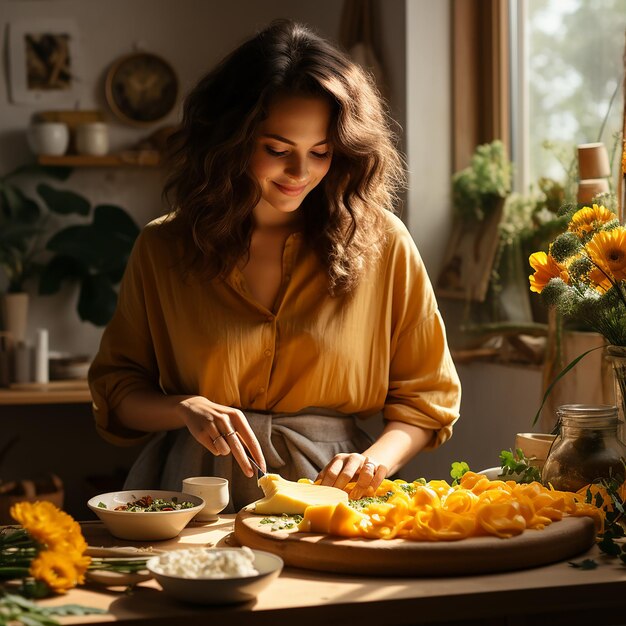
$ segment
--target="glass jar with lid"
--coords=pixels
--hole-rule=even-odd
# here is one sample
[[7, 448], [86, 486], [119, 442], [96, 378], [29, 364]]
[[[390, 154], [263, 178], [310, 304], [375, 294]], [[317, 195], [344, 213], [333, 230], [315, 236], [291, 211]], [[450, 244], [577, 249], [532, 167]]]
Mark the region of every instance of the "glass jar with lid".
[[626, 446], [618, 439], [618, 416], [617, 407], [608, 405], [594, 405], [572, 404], [560, 406], [557, 410], [557, 423], [559, 427], [559, 433], [549, 453], [542, 471], [542, 483], [551, 485], [558, 490], [575, 492], [598, 479], [615, 479], [623, 483], [626, 473], [624, 464], [626, 457]]

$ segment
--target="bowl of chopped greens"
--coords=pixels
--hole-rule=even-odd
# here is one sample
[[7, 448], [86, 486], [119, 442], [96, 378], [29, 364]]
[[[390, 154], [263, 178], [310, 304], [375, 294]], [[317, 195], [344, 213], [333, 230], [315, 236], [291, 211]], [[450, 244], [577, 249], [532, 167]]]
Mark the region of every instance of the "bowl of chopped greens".
[[170, 539], [177, 536], [198, 512], [204, 507], [205, 503], [201, 497], [181, 492], [157, 490], [131, 490], [100, 494], [88, 500], [87, 505], [100, 519], [112, 535], [122, 539], [140, 541], [153, 541]]

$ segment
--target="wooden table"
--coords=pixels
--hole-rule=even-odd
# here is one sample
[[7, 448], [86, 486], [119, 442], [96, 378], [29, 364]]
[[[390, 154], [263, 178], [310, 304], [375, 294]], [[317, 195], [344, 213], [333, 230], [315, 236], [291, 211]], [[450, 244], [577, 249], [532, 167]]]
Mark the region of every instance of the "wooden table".
[[[596, 626], [626, 623], [626, 568], [619, 561], [602, 557], [595, 548], [575, 559], [594, 558], [600, 563], [596, 570], [580, 570], [562, 562], [535, 569], [490, 575], [438, 578], [380, 578], [327, 574], [286, 567], [278, 579], [253, 602], [241, 605], [202, 607], [182, 604], [166, 596], [154, 580], [140, 583], [130, 595], [123, 588], [81, 587], [64, 596], [42, 601], [46, 606], [74, 603], [107, 609], [106, 615], [59, 618], [63, 624], [89, 624], [114, 622], [127, 625], [184, 626], [208, 625], [215, 626], [341, 626], [349, 624], [388, 625], [445, 624], [460, 626], [544, 626], [592, 624]], [[232, 541], [233, 516], [224, 516], [212, 525], [191, 524], [175, 540], [153, 543], [154, 547], [165, 549], [209, 545], [229, 545]], [[98, 521], [83, 524], [84, 533], [90, 546], [149, 545], [117, 540], [110, 536]]]

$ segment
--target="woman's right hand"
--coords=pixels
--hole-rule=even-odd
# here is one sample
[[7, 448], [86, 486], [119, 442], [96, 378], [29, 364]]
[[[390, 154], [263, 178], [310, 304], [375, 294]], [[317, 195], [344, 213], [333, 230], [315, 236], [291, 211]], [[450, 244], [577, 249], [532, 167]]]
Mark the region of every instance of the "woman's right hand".
[[256, 476], [256, 470], [249, 461], [245, 448], [249, 451], [252, 457], [265, 473], [266, 463], [259, 443], [243, 412], [238, 409], [213, 402], [202, 396], [190, 396], [180, 401], [179, 406], [181, 413], [182, 420], [194, 438], [214, 455], [218, 456], [232, 454], [246, 476], [251, 477]]

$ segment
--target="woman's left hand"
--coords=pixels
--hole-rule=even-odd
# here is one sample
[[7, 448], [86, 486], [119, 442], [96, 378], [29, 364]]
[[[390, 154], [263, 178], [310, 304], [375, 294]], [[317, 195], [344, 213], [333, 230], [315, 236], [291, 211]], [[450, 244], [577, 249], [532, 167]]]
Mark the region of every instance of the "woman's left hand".
[[367, 494], [373, 494], [386, 476], [388, 471], [387, 467], [362, 454], [356, 453], [339, 453], [322, 469], [317, 478], [323, 485], [332, 486], [342, 489], [357, 477], [355, 485], [349, 494], [351, 499], [358, 499]]

